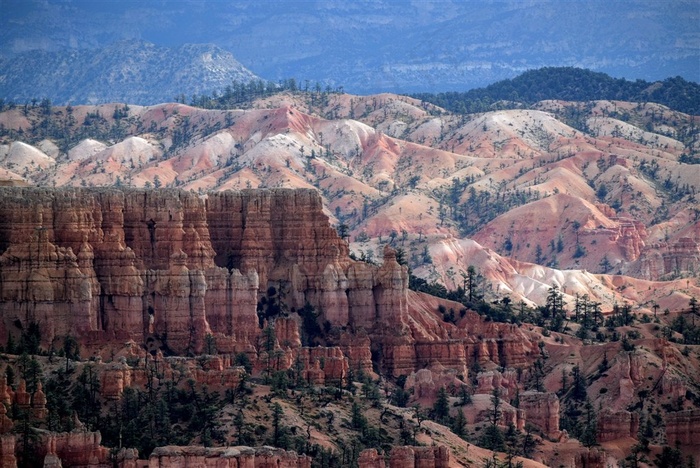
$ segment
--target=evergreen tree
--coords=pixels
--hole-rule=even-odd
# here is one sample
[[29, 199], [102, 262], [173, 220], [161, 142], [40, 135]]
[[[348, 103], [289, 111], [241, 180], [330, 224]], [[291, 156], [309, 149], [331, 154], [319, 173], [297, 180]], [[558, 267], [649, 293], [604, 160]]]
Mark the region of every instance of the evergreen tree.
[[11, 332], [8, 332], [8, 335], [6, 347], [6, 352], [9, 354], [15, 354], [16, 352], [16, 347], [13, 336]]
[[472, 403], [472, 398], [466, 386], [467, 385], [461, 385], [459, 391], [459, 405], [462, 406], [467, 405]]
[[33, 394], [36, 390], [37, 384], [43, 380], [43, 371], [42, 367], [33, 355], [29, 359], [25, 368], [23, 368], [22, 377], [26, 383], [27, 393]]
[[436, 400], [433, 407], [433, 419], [438, 422], [445, 423], [449, 418], [449, 401], [447, 393], [445, 388], [443, 385], [438, 391]]
[[547, 297], [546, 306], [550, 319], [550, 329], [553, 331], [559, 332], [563, 330], [564, 322], [566, 317], [566, 313], [564, 307], [565, 303], [563, 300], [563, 295], [556, 285], [551, 288]]
[[99, 398], [100, 383], [98, 377], [93, 365], [86, 365], [83, 369], [72, 390], [73, 403], [73, 407], [82, 422], [92, 429], [97, 429], [99, 421], [101, 405]]
[[5, 376], [7, 381], [7, 385], [8, 385], [13, 388], [15, 383], [16, 377], [15, 371], [13, 367], [9, 365], [6, 368], [5, 372]]
[[488, 420], [492, 426], [496, 426], [500, 420], [502, 415], [501, 409], [502, 401], [500, 396], [500, 392], [498, 387], [494, 387], [492, 391], [490, 400], [491, 402], [491, 407], [488, 412]]
[[216, 355], [217, 353], [216, 341], [212, 334], [207, 333], [205, 337], [204, 350], [206, 355]]
[[575, 366], [572, 370], [572, 383], [571, 396], [575, 399], [581, 401], [585, 400], [587, 396], [586, 383], [585, 378], [582, 374], [580, 370], [579, 366]]
[[63, 346], [62, 348], [66, 359], [65, 366], [66, 374], [69, 370], [69, 364], [70, 360], [80, 360], [80, 348], [79, 344], [75, 338], [69, 335], [64, 337]]
[[460, 437], [464, 437], [466, 433], [466, 426], [467, 422], [463, 412], [462, 408], [459, 408], [455, 417], [451, 425], [452, 432]]
[[596, 437], [597, 435], [597, 424], [595, 412], [592, 405], [587, 398], [584, 407], [584, 413], [585, 419], [582, 433], [580, 437], [580, 442], [587, 447], [591, 447], [597, 443]]
[[351, 409], [351, 422], [352, 428], [363, 432], [367, 425], [367, 420], [363, 414], [360, 406], [357, 402], [353, 402]]
[[273, 437], [273, 446], [279, 447], [280, 438], [281, 432], [281, 421], [284, 414], [282, 408], [278, 403], [274, 403], [272, 407], [272, 415]]
[[658, 468], [679, 468], [683, 466], [682, 453], [677, 449], [672, 448], [668, 446], [664, 446], [660, 454], [656, 455], [655, 459], [655, 463]]
[[534, 383], [534, 389], [539, 392], [544, 392], [544, 386], [543, 381], [545, 373], [544, 370], [544, 363], [542, 359], [538, 357], [533, 366], [532, 373], [532, 379]]
[[523, 456], [527, 458], [531, 458], [533, 452], [538, 443], [536, 439], [532, 435], [532, 425], [526, 423], [525, 430], [526, 432], [522, 439], [522, 452]]
[[485, 448], [496, 451], [504, 451], [505, 447], [504, 436], [502, 430], [498, 426], [494, 425], [487, 425], [483, 432], [480, 440], [479, 445]]
[[507, 457], [506, 459], [508, 466], [512, 466], [512, 461], [514, 457], [520, 454], [520, 435], [515, 426], [511, 423], [510, 423], [504, 435], [504, 441], [506, 452]]

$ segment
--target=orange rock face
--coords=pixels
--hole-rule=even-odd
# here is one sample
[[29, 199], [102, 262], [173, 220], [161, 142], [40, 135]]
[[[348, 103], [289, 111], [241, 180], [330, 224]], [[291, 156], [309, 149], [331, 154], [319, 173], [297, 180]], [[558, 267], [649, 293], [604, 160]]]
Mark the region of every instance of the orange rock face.
[[15, 443], [16, 443], [14, 435], [6, 434], [0, 436], [0, 465], [4, 467], [11, 468], [16, 468], [17, 462], [15, 455]]
[[389, 468], [449, 468], [451, 456], [450, 450], [446, 446], [423, 447], [402, 446], [392, 448], [389, 460]]
[[597, 438], [599, 442], [605, 442], [621, 438], [631, 437], [636, 439], [639, 428], [639, 414], [626, 411], [613, 411], [605, 407], [598, 415], [598, 425]]
[[[0, 332], [0, 336], [21, 333], [18, 324], [40, 323], [44, 346], [69, 334], [79, 340], [83, 349], [97, 351], [109, 343], [121, 347], [126, 341], [152, 352], [180, 355], [203, 353], [209, 334], [221, 353], [246, 353], [260, 370], [262, 331], [266, 323], [275, 326], [275, 368], [286, 369], [301, 361], [309, 382], [343, 381], [350, 372], [372, 373], [373, 363], [390, 375], [406, 375], [438, 363], [466, 379], [469, 366], [477, 362], [484, 367], [523, 367], [537, 354], [536, 342], [515, 325], [488, 323], [469, 311], [458, 327], [438, 320], [427, 296], [409, 291], [407, 267], [397, 264], [395, 251], [386, 246], [381, 267], [349, 259], [347, 242], [340, 239], [323, 212], [321, 198], [317, 191], [279, 189], [213, 193], [204, 198], [190, 192], [168, 189], [154, 191], [131, 189], [45, 189], [0, 187]], [[317, 325], [337, 332], [331, 346], [311, 350], [301, 347], [303, 320], [295, 312], [308, 304], [318, 313]], [[106, 398], [117, 398], [125, 386], [136, 384], [144, 377], [117, 364], [101, 377]], [[284, 302], [285, 314], [265, 318], [257, 315], [263, 299]], [[143, 358], [139, 353], [124, 358]]]
[[677, 444], [688, 446], [697, 446], [697, 442], [700, 435], [700, 410], [686, 410], [688, 411], [672, 412], [665, 415], [666, 429], [666, 434], [669, 445], [675, 446]]
[[152, 468], [173, 468], [187, 466], [214, 466], [222, 468], [261, 468], [265, 467], [286, 468], [311, 468], [311, 457], [269, 447], [256, 448], [244, 447], [215, 448], [195, 447], [191, 446], [185, 447], [168, 446], [156, 448], [150, 457], [148, 466]]
[[558, 439], [561, 434], [559, 427], [559, 400], [555, 393], [544, 393], [532, 391], [526, 391], [519, 394], [520, 402], [520, 407], [525, 413], [527, 421], [538, 428], [551, 439]]
[[[288, 301], [292, 307], [302, 307], [308, 301], [320, 309], [332, 324], [346, 325], [350, 314], [347, 301], [345, 273], [349, 263], [347, 244], [339, 239], [322, 211], [320, 197], [313, 191], [274, 190], [216, 194], [205, 200], [193, 194], [174, 190], [155, 191], [81, 190], [2, 189], [0, 215], [4, 221], [0, 230], [0, 305], [3, 319], [0, 333], [15, 332], [13, 322], [39, 322], [44, 327], [42, 336], [48, 344], [55, 336], [74, 335], [87, 345], [93, 339], [133, 339], [142, 343], [151, 335], [175, 353], [200, 352], [206, 333], [220, 334], [242, 342], [252, 342], [259, 333], [256, 312], [259, 289], [265, 290], [269, 284], [284, 283], [289, 289]], [[392, 307], [396, 305], [390, 297], [382, 303]]]
[[56, 455], [62, 462], [66, 466], [94, 466], [99, 464], [108, 462], [109, 454], [109, 449], [100, 445], [101, 441], [101, 436], [99, 432], [71, 432], [69, 433], [50, 433], [42, 445], [46, 450], [46, 455]]
[[361, 468], [385, 468], [386, 465], [383, 456], [379, 455], [376, 449], [367, 449], [362, 451], [358, 460], [358, 466]]
[[451, 453], [448, 447], [443, 446], [425, 447], [403, 446], [393, 447], [389, 455], [388, 465], [382, 456], [377, 453], [376, 449], [368, 449], [363, 451], [360, 455], [358, 462], [358, 468], [449, 468], [451, 459]]
[[[206, 335], [211, 334], [223, 352], [252, 351], [261, 333], [255, 306], [270, 286], [280, 291], [289, 309], [300, 309], [309, 303], [322, 313], [318, 322], [340, 327], [350, 326], [393, 339], [391, 346], [399, 356], [403, 346], [410, 347], [407, 364], [399, 357], [397, 367], [413, 366], [415, 358], [408, 335], [407, 270], [396, 262], [394, 251], [387, 248], [383, 266], [377, 267], [348, 259], [348, 245], [339, 238], [323, 213], [320, 195], [312, 190], [257, 190], [211, 194], [207, 200], [188, 192], [169, 190], [63, 189], [3, 188], [0, 194], [0, 314], [0, 335], [19, 334], [18, 324], [40, 323], [45, 346], [57, 337], [72, 335], [87, 347], [131, 340], [178, 354], [202, 352]], [[358, 369], [371, 370], [369, 339], [357, 350], [357, 341], [346, 347]], [[332, 353], [328, 356], [330, 376], [340, 379], [348, 365], [336, 365]], [[108, 383], [118, 395], [119, 377]]]

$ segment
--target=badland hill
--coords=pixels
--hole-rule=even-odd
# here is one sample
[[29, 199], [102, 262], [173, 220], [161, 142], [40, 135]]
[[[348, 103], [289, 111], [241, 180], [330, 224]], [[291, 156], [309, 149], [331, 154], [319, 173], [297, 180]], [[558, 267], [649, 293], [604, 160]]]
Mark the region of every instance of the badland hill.
[[[354, 256], [372, 261], [381, 257], [381, 244], [388, 243], [399, 249], [416, 276], [456, 290], [471, 265], [485, 278], [484, 293], [542, 305], [550, 287], [557, 285], [570, 303], [584, 294], [607, 310], [626, 301], [648, 312], [656, 303], [662, 310], [683, 307], [695, 293], [693, 278], [700, 262], [699, 228], [696, 194], [700, 172], [697, 162], [697, 118], [654, 103], [541, 101], [527, 109], [508, 109], [468, 115], [453, 114], [423, 101], [388, 94], [364, 97], [318, 90], [275, 94], [254, 100], [243, 110], [207, 110], [174, 103], [147, 107], [120, 105], [53, 107], [47, 101], [5, 109], [0, 118], [4, 136], [0, 159], [6, 178], [44, 186], [95, 186], [176, 187], [201, 193], [230, 189], [292, 187], [319, 189], [332, 222], [348, 239]], [[233, 97], [241, 88], [226, 91]]]

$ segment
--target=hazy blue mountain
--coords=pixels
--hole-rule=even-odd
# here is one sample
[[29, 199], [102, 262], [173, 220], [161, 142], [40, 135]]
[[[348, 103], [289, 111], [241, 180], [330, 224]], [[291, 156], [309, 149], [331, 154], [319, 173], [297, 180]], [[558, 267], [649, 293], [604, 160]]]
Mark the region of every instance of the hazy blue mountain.
[[575, 66], [608, 73], [613, 76], [654, 81], [677, 75], [700, 82], [700, 3], [695, 0], [597, 0], [577, 1], [537, 0], [429, 1], [369, 0], [350, 2], [337, 0], [271, 1], [159, 0], [103, 2], [84, 0], [3, 0], [3, 11], [0, 21], [0, 54], [8, 57], [30, 50], [76, 50], [101, 47], [122, 39], [141, 39], [163, 46], [178, 47], [185, 43], [211, 43], [230, 51], [243, 65], [265, 79], [274, 81], [291, 77], [342, 86], [348, 91], [358, 93], [386, 91], [403, 92], [465, 90], [514, 76], [526, 70], [549, 66]]
[[231, 53], [211, 44], [186, 44], [176, 48], [160, 47], [148, 42], [132, 40], [116, 42], [104, 48], [55, 51], [32, 50], [24, 52], [8, 59], [0, 59], [0, 95], [6, 99], [22, 102], [29, 99], [47, 97], [57, 103], [89, 103], [126, 102], [134, 104], [151, 104], [172, 101], [182, 93], [189, 100], [193, 94], [210, 93], [224, 88], [235, 80], [246, 82], [259, 78], [234, 59]]

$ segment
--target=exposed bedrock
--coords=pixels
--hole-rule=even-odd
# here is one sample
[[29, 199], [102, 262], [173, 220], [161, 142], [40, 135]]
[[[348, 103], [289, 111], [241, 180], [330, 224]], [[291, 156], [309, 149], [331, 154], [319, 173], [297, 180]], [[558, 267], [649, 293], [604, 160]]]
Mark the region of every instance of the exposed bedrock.
[[[276, 347], [289, 348], [283, 366], [300, 357], [312, 368], [313, 379], [342, 379], [348, 371], [372, 372], [372, 360], [391, 375], [406, 375], [437, 362], [465, 376], [471, 363], [517, 366], [527, 365], [536, 350], [535, 342], [509, 324], [486, 324], [474, 314], [463, 329], [436, 321], [423, 296], [408, 291], [408, 270], [396, 261], [396, 252], [386, 246], [381, 267], [349, 259], [348, 246], [330, 225], [317, 191], [278, 189], [213, 193], [204, 197], [177, 189], [146, 190], [106, 188], [75, 188], [55, 189], [17, 187], [0, 189], [0, 339], [25, 332], [32, 323], [39, 324], [43, 347], [58, 346], [67, 334], [76, 337], [87, 350], [112, 342], [120, 346], [129, 341], [176, 355], [203, 353], [209, 335], [214, 338], [218, 351], [225, 353], [246, 352], [253, 360], [259, 353], [263, 327], [275, 323], [301, 331], [303, 320], [295, 313], [309, 303], [315, 309], [319, 326], [331, 331], [335, 346], [323, 351], [304, 351], [288, 337], [277, 341]], [[284, 302], [286, 315], [296, 320], [285, 324], [276, 317], [258, 317], [258, 311], [266, 299]], [[335, 363], [333, 368], [318, 370], [316, 361]]]

